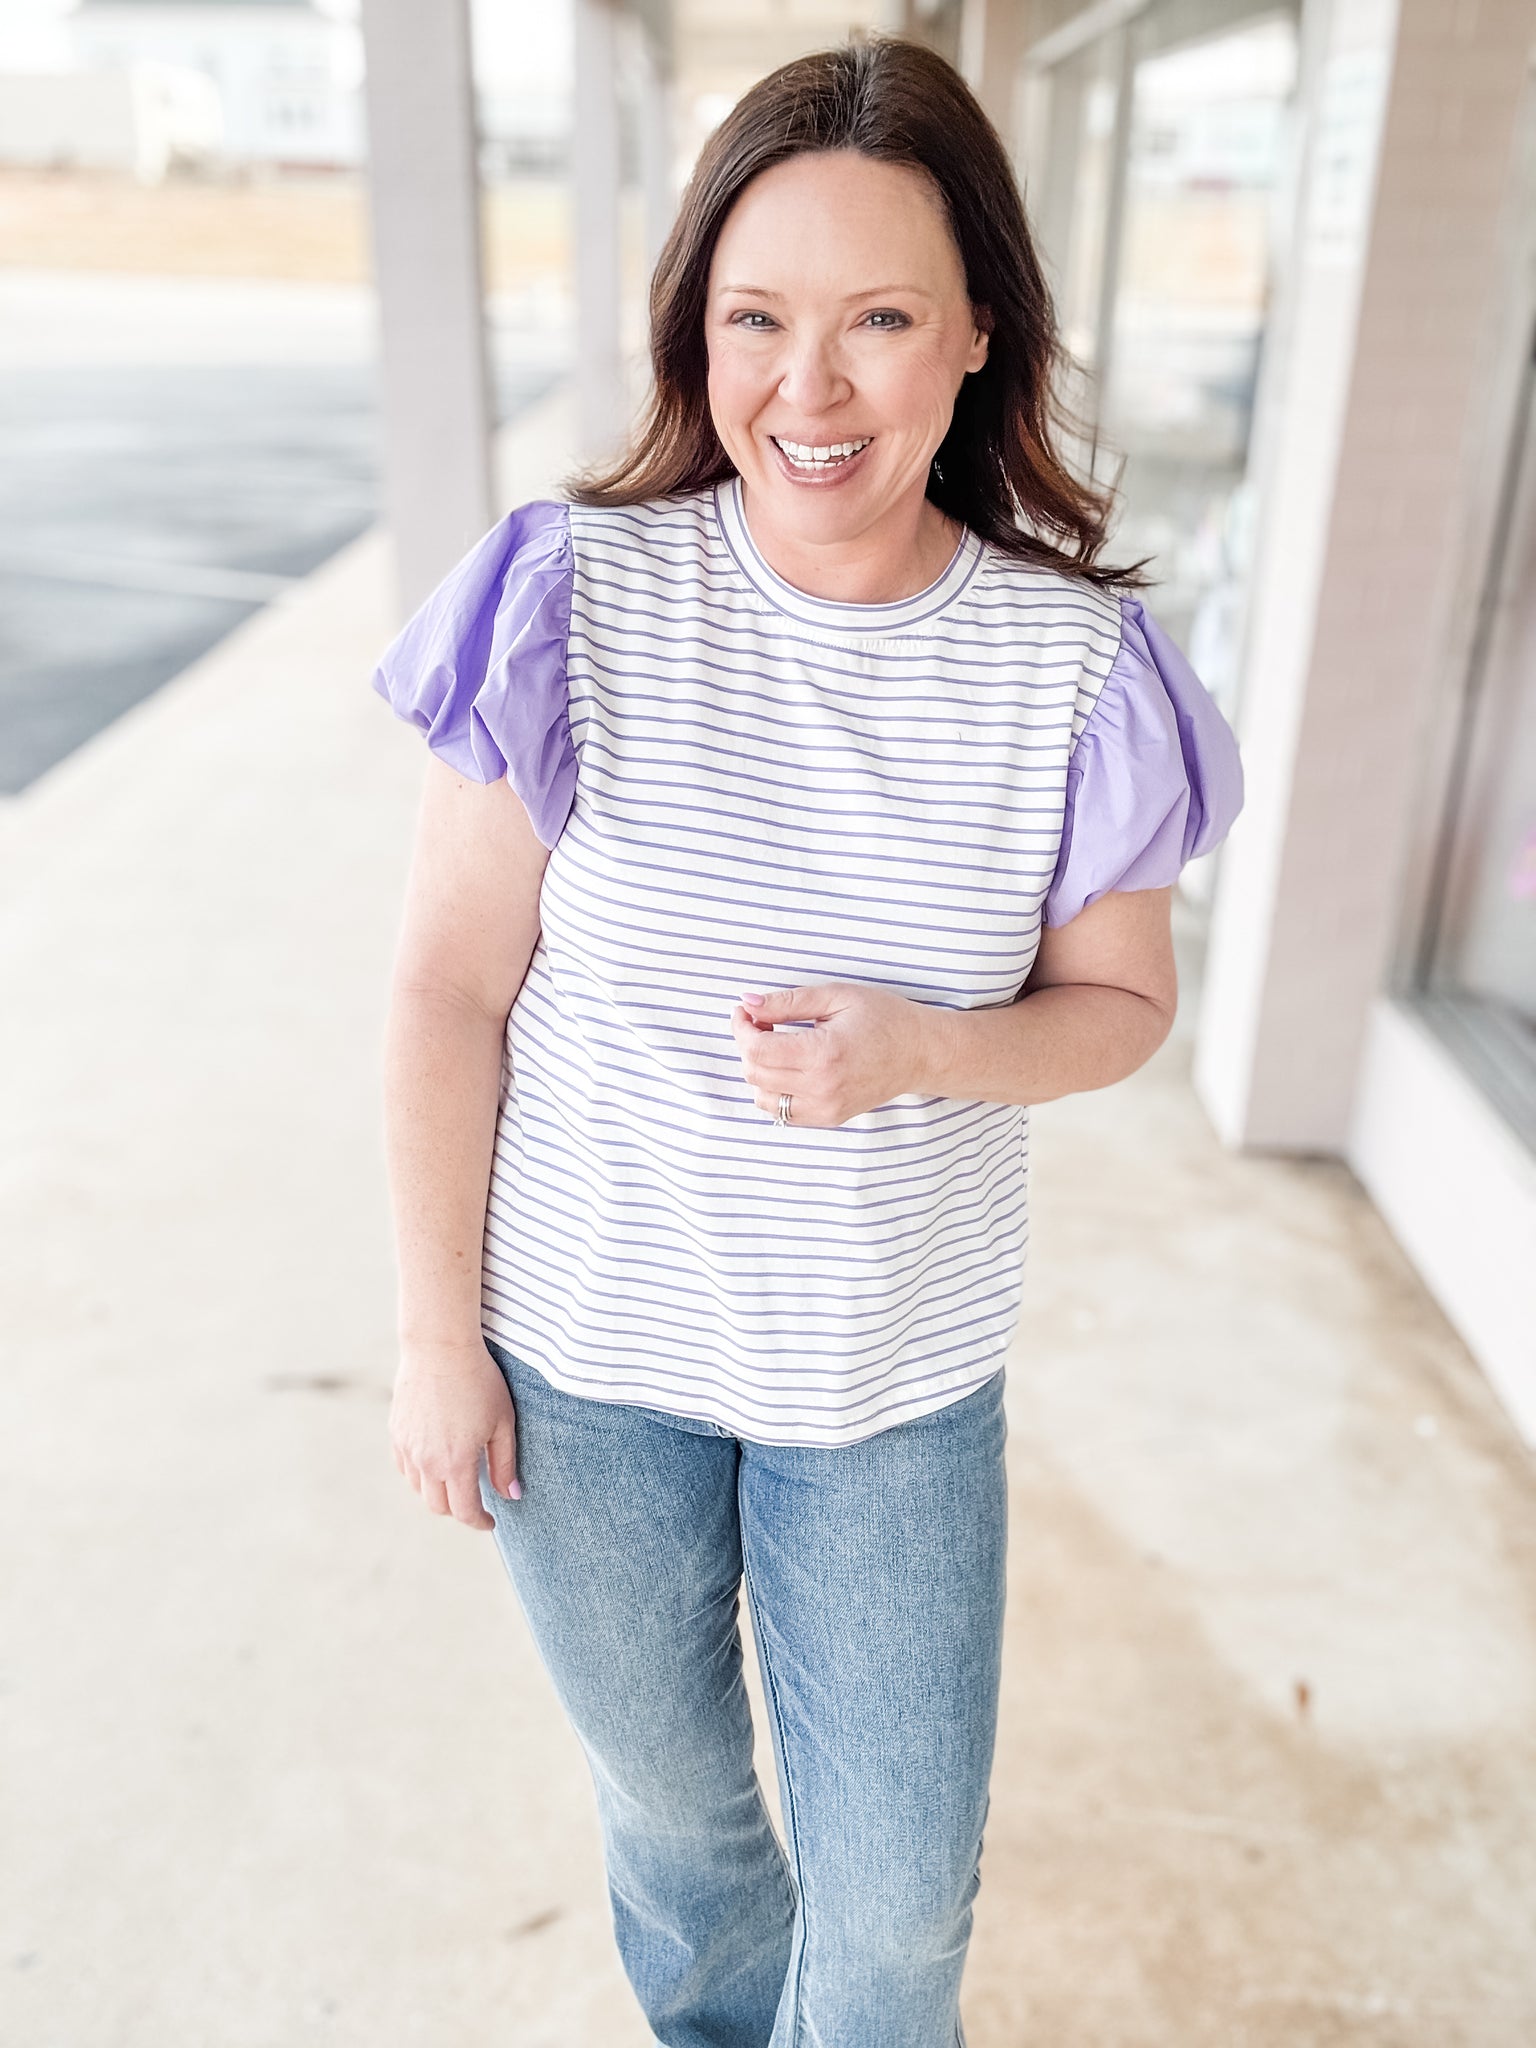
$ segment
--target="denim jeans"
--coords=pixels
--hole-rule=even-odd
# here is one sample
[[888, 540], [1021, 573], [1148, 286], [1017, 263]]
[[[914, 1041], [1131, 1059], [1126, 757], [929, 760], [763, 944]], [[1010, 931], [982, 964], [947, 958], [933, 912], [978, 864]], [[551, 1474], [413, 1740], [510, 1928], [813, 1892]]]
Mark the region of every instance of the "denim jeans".
[[[798, 1449], [743, 1441], [712, 1423], [564, 1393], [495, 1342], [489, 1343], [517, 1409], [519, 1501], [492, 1492], [482, 1456], [479, 1487], [502, 1558], [564, 1709], [584, 1749], [596, 1790], [615, 1933], [624, 1968], [661, 2048], [965, 2048], [957, 2002], [980, 1872], [999, 1687], [1006, 1545], [1003, 1372], [952, 1405], [847, 1447]], [[759, 1652], [787, 1837], [787, 1855], [769, 1819], [755, 1772], [736, 1603], [743, 1576]]]

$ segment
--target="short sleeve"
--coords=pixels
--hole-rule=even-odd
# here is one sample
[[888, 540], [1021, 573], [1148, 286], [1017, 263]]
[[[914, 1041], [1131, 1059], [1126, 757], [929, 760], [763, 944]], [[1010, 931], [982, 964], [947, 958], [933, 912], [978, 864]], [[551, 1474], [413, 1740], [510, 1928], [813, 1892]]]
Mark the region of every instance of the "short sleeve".
[[1047, 926], [1062, 926], [1104, 893], [1170, 886], [1190, 860], [1211, 850], [1225, 837], [1243, 804], [1244, 780], [1236, 737], [1181, 650], [1134, 596], [1121, 594], [1122, 640], [1115, 661], [1071, 755], [1067, 773], [1066, 812], [1058, 861], [1043, 913]]
[[490, 784], [505, 775], [527, 809], [539, 841], [553, 848], [574, 802], [577, 764], [569, 726], [566, 669], [571, 600], [572, 558], [567, 507], [539, 500], [507, 514], [464, 556], [412, 616], [379, 658], [371, 685], [400, 716], [423, 732], [432, 751], [469, 779]]

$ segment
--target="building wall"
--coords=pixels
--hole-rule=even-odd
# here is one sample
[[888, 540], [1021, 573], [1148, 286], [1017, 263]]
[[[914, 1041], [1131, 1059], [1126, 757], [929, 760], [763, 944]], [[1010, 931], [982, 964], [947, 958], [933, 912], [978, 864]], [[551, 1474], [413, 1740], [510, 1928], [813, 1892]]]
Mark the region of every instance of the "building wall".
[[[1217, 862], [1197, 1036], [1195, 1083], [1218, 1129], [1231, 1145], [1342, 1155], [1351, 1162], [1532, 1442], [1536, 1442], [1536, 1159], [1449, 1038], [1431, 1028], [1421, 986], [1432, 875], [1475, 678], [1473, 658], [1536, 320], [1536, 0], [1301, 0], [1300, 154], [1284, 268], [1268, 316], [1248, 473], [1257, 517], [1236, 716], [1247, 772], [1247, 803]], [[1057, 37], [1088, 16], [1104, 31], [1139, 10], [1033, 0], [1033, 32]], [[1164, 0], [1162, 19], [1210, 25], [1254, 11], [1239, 0]]]
[[1473, 604], [1468, 541], [1482, 487], [1466, 451], [1487, 438], [1490, 351], [1496, 348], [1513, 223], [1515, 150], [1535, 21], [1529, 0], [1469, 8], [1432, 0], [1339, 0], [1324, 16], [1314, 9], [1313, 129], [1288, 323], [1268, 400], [1287, 428], [1272, 437], [1244, 686], [1244, 740], [1250, 768], [1250, 803], [1229, 844], [1213, 920], [1200, 1069], [1202, 1090], [1221, 1129], [1246, 1143], [1334, 1151], [1344, 1146], [1373, 995], [1388, 981], [1398, 946], [1410, 852], [1421, 829], [1421, 756], [1438, 692], [1465, 664]]

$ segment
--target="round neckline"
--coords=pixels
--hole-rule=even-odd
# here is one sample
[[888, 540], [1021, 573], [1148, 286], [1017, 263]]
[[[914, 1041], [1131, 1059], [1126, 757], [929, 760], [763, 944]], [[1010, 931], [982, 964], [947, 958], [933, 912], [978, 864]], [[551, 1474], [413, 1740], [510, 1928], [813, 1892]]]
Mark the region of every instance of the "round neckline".
[[859, 603], [817, 597], [798, 589], [776, 573], [759, 552], [746, 521], [740, 473], [714, 486], [713, 497], [717, 520], [726, 545], [740, 572], [773, 609], [820, 630], [882, 637], [905, 630], [930, 619], [947, 608], [966, 588], [983, 558], [983, 541], [967, 527], [947, 567], [926, 588], [905, 598], [884, 603]]

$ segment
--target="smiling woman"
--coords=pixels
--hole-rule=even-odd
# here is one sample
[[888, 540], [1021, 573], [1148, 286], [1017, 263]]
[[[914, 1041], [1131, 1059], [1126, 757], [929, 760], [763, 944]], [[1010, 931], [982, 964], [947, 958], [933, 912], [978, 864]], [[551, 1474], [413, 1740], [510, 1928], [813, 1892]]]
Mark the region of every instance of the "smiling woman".
[[[575, 485], [576, 502], [614, 506], [705, 488], [737, 472], [742, 424], [731, 390], [734, 353], [722, 347], [721, 319], [773, 341], [758, 377], [793, 344], [785, 311], [798, 314], [801, 375], [822, 375], [804, 324], [866, 343], [856, 360], [878, 380], [877, 338], [897, 336], [928, 372], [932, 441], [921, 462], [921, 497], [1010, 554], [1128, 589], [1137, 586], [1144, 563], [1115, 570], [1097, 561], [1107, 539], [1111, 498], [1077, 479], [1058, 455], [1064, 358], [1056, 317], [1003, 144], [959, 75], [930, 51], [894, 38], [873, 38], [783, 66], [742, 99], [706, 144], [656, 268], [651, 291], [652, 390], [646, 415], [620, 463]], [[832, 445], [816, 430], [798, 443], [813, 450]], [[871, 430], [850, 412], [833, 424]], [[784, 434], [796, 426], [781, 408]], [[917, 421], [899, 413], [903, 433]]]
[[[653, 400], [615, 470], [498, 522], [383, 653], [374, 684], [433, 750], [392, 1011], [387, 1112], [401, 1267], [401, 1356], [390, 1423], [396, 1464], [432, 1510], [491, 1531], [594, 1772], [621, 1955], [663, 2048], [954, 2048], [995, 1734], [1004, 1585], [1003, 1359], [1017, 1323], [1027, 1236], [1028, 1105], [1129, 1074], [1166, 1036], [1176, 1003], [1167, 901], [1182, 864], [1220, 841], [1242, 802], [1236, 743], [1195, 674], [1131, 590], [1137, 574], [1102, 564], [1108, 502], [1073, 478], [1052, 448], [1055, 323], [1003, 148], [961, 80], [928, 50], [882, 39], [801, 60], [753, 89], [706, 145], [653, 284]], [[762, 1662], [788, 1839], [777, 1841], [755, 1780], [735, 1612], [744, 1582]]]
[[[936, 188], [919, 172], [842, 150], [794, 157], [757, 176], [731, 210], [715, 246], [708, 293], [708, 406], [722, 449], [743, 483], [759, 547], [780, 572], [806, 590], [859, 602], [888, 602], [933, 579], [956, 551], [963, 529], [925, 495], [934, 452], [948, 431], [961, 381], [987, 361], [989, 313], [974, 306]], [[848, 290], [850, 251], [872, 281]]]

